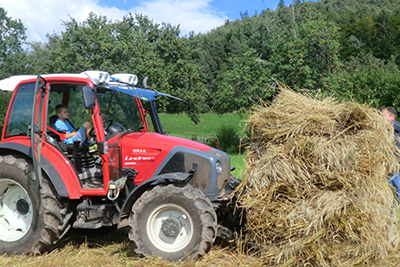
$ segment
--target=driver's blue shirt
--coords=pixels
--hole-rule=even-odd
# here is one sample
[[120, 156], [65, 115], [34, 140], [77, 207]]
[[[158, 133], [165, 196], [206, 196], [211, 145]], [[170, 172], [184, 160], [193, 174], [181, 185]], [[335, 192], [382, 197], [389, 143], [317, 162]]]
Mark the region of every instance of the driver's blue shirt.
[[[63, 121], [59, 119], [57, 119], [55, 123], [55, 129], [58, 131], [65, 131], [66, 134], [71, 133], [75, 130], [69, 122], [65, 120], [66, 121]], [[71, 137], [62, 141], [67, 144], [73, 144], [74, 141], [83, 141], [81, 140], [76, 140], [81, 136], [79, 136], [75, 135], [75, 136]]]

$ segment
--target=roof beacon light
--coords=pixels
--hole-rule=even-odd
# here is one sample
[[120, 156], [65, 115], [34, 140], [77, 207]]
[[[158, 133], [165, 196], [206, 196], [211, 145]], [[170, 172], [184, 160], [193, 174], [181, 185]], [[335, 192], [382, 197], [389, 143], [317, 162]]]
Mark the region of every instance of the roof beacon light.
[[102, 71], [97, 71], [94, 70], [90, 71], [86, 71], [82, 73], [86, 75], [96, 84], [105, 84], [109, 83], [110, 79], [110, 74], [106, 72]]
[[117, 80], [122, 83], [128, 84], [132, 86], [135, 86], [138, 82], [138, 78], [137, 76], [133, 74], [121, 73], [116, 73], [118, 74], [113, 74], [111, 77], [116, 79]]

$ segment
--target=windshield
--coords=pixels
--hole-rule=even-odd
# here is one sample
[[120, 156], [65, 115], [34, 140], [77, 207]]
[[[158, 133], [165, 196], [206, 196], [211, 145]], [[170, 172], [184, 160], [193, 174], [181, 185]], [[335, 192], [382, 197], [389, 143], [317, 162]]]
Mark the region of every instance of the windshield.
[[102, 120], [111, 119], [115, 124], [115, 122], [119, 123], [127, 129], [135, 131], [139, 131], [142, 126], [143, 126], [139, 111], [134, 97], [130, 95], [121, 92], [105, 89], [97, 89], [97, 99], [99, 104]]

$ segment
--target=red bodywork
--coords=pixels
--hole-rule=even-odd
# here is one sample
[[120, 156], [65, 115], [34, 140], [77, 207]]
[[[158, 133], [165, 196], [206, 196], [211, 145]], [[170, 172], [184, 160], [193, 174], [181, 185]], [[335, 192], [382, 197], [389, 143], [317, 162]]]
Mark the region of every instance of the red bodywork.
[[138, 171], [138, 175], [134, 178], [137, 185], [150, 178], [168, 153], [176, 146], [182, 146], [201, 151], [207, 151], [211, 149], [210, 147], [196, 142], [180, 138], [162, 135], [157, 133], [142, 132], [140, 133], [133, 133], [122, 137], [119, 142], [119, 145], [121, 149], [121, 162], [122, 168], [129, 167], [133, 167]]

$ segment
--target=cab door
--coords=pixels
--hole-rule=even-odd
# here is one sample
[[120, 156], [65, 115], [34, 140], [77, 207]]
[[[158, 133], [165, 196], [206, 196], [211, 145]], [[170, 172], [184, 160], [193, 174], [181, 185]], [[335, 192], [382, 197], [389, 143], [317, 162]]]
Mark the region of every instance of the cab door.
[[46, 94], [47, 88], [46, 90], [47, 83], [45, 79], [38, 75], [36, 81], [32, 108], [33, 106], [32, 114], [30, 134], [31, 140], [32, 161], [33, 161], [35, 175], [37, 179], [38, 186], [41, 186], [42, 175], [41, 174], [41, 151], [43, 142], [44, 134], [45, 121], [43, 120], [44, 114], [43, 115]]

